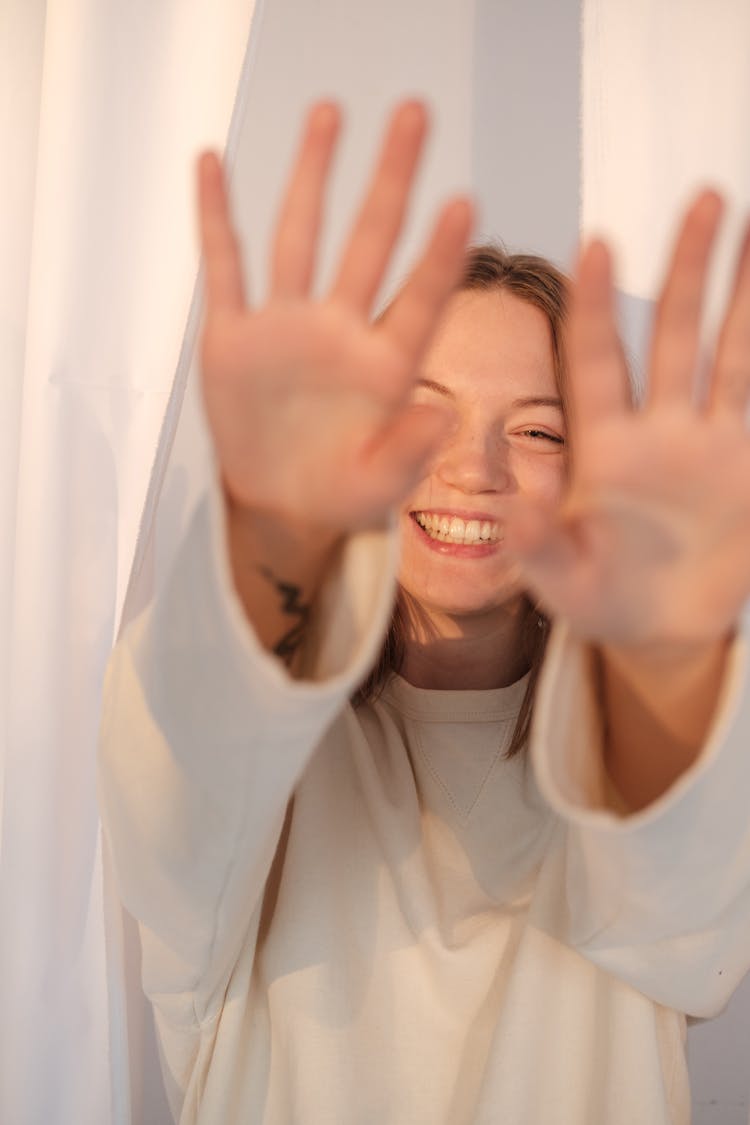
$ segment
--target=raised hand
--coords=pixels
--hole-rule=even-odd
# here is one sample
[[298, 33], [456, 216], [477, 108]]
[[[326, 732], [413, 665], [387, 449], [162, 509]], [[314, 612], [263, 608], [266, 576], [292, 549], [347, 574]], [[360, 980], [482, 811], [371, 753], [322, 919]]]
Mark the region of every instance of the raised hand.
[[255, 310], [246, 301], [239, 250], [232, 226], [219, 161], [211, 154], [203, 155], [199, 168], [200, 227], [206, 274], [206, 311], [202, 350], [206, 410], [227, 493], [236, 506], [301, 525], [338, 532], [383, 524], [389, 509], [411, 489], [443, 433], [446, 422], [439, 410], [412, 405], [410, 395], [418, 364], [444, 304], [459, 277], [472, 219], [469, 201], [457, 198], [446, 205], [408, 282], [381, 323], [371, 323], [372, 306], [401, 228], [426, 131], [426, 113], [421, 105], [409, 101], [394, 113], [371, 181], [329, 293], [317, 301], [311, 294], [326, 184], [339, 126], [339, 113], [332, 104], [319, 104], [310, 113], [278, 222], [272, 256], [269, 299]]
[[750, 231], [746, 234], [739, 256], [734, 287], [710, 370], [699, 379], [699, 327], [709, 260], [721, 214], [721, 201], [713, 192], [704, 192], [685, 216], [657, 309], [651, 352], [647, 400], [640, 410], [632, 406], [615, 322], [610, 257], [602, 243], [594, 243], [581, 255], [568, 335], [572, 402], [570, 487], [558, 512], [516, 508], [508, 536], [529, 586], [552, 614], [566, 617], [579, 637], [610, 645], [690, 644], [714, 641], [729, 634], [750, 591], [750, 433], [746, 424], [750, 392]]

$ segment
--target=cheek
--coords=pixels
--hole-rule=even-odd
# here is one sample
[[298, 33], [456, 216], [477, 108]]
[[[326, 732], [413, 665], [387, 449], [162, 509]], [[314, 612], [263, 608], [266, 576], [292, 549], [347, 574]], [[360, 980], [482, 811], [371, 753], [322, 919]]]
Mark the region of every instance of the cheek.
[[523, 465], [518, 467], [518, 473], [517, 477], [521, 490], [540, 499], [552, 502], [558, 500], [562, 494], [566, 477], [565, 458], [561, 455], [527, 458]]

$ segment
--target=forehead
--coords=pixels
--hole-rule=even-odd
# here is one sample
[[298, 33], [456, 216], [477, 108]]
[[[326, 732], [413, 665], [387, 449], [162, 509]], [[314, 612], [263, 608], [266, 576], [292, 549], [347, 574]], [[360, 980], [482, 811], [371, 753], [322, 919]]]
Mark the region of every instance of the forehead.
[[505, 291], [495, 290], [470, 290], [456, 293], [448, 304], [423, 365], [425, 374], [434, 376], [453, 388], [492, 386], [499, 390], [504, 386], [530, 388], [536, 393], [553, 394], [556, 389], [551, 329], [547, 316], [531, 303]]

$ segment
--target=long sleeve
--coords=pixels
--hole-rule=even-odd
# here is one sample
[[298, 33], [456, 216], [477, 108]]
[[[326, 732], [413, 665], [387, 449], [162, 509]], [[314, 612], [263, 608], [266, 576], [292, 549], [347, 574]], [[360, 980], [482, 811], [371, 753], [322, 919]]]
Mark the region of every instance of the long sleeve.
[[716, 1015], [750, 966], [750, 698], [748, 690], [748, 637], [742, 630], [734, 642], [714, 720], [698, 759], [658, 801], [634, 815], [621, 815], [608, 808], [596, 704], [585, 651], [560, 624], [554, 632], [540, 686], [534, 725], [532, 754], [539, 788], [565, 826], [565, 846], [559, 852], [559, 868], [548, 877], [558, 879], [566, 897], [551, 927], [594, 962], [665, 1005], [699, 1016]]
[[153, 998], [172, 995], [171, 1012], [182, 995], [191, 1008], [177, 1018], [200, 1023], [219, 1005], [233, 966], [258, 917], [263, 891], [293, 788], [322, 737], [373, 662], [390, 614], [394, 586], [395, 544], [388, 534], [352, 537], [320, 597], [325, 626], [314, 649], [309, 680], [292, 680], [278, 660], [261, 649], [233, 592], [226, 555], [222, 507], [216, 491], [199, 509], [179, 553], [169, 582], [157, 601], [129, 627], [114, 652], [106, 681], [100, 755], [100, 799], [104, 825], [124, 905], [140, 921], [144, 950], [144, 985]]

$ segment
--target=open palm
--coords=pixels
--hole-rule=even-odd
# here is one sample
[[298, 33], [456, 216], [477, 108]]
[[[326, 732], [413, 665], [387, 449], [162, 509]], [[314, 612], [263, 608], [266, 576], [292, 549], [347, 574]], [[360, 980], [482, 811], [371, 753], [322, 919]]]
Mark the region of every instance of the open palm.
[[549, 612], [566, 617], [577, 634], [589, 640], [619, 644], [713, 640], [729, 632], [750, 592], [750, 436], [746, 423], [750, 383], [750, 238], [746, 237], [740, 254], [735, 285], [706, 384], [699, 386], [696, 378], [700, 317], [709, 258], [722, 208], [717, 195], [705, 191], [684, 219], [657, 311], [652, 344], [647, 399], [640, 410], [632, 405], [616, 326], [609, 254], [601, 243], [593, 243], [582, 256], [574, 296], [569, 335], [572, 453], [569, 487], [558, 512], [517, 508], [509, 532], [528, 584]]
[[284, 518], [341, 531], [380, 524], [424, 472], [424, 465], [445, 430], [441, 411], [412, 405], [410, 394], [420, 360], [442, 309], [461, 272], [472, 209], [466, 200], [456, 198], [443, 209], [417, 266], [384, 320], [372, 324], [370, 311], [401, 228], [426, 129], [425, 110], [416, 103], [404, 103], [394, 114], [364, 203], [352, 231], [331, 290], [321, 301], [310, 296], [326, 185], [338, 128], [338, 113], [332, 105], [320, 104], [310, 115], [278, 223], [273, 252], [269, 298], [261, 308], [251, 309], [245, 299], [240, 258], [218, 161], [211, 155], [203, 156], [199, 171], [201, 231], [206, 267], [206, 314], [202, 350], [206, 410], [225, 484], [234, 502]]

